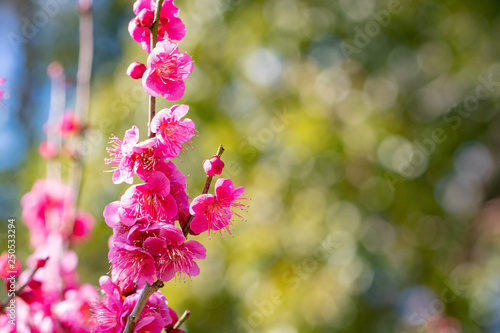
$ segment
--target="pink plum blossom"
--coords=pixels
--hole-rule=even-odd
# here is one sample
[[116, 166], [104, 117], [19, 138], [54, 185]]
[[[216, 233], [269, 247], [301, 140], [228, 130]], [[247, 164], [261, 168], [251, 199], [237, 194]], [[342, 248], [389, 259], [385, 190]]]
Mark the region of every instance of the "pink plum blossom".
[[188, 78], [193, 68], [193, 64], [190, 56], [184, 53], [180, 53], [176, 44], [167, 40], [158, 43], [149, 56], [147, 62], [147, 69], [142, 78], [143, 88], [148, 94], [154, 97], [161, 95], [166, 99], [172, 101], [178, 100], [184, 95], [185, 87], [184, 81]]
[[115, 136], [112, 136], [110, 143], [113, 145], [107, 149], [107, 150], [111, 157], [105, 160], [106, 164], [116, 165], [117, 166], [114, 170], [113, 177], [113, 183], [118, 184], [124, 181], [130, 184], [133, 184], [133, 171], [135, 160], [131, 157], [135, 154], [134, 147], [139, 141], [139, 129], [135, 126], [134, 126], [125, 132], [124, 140], [122, 140]]
[[195, 124], [190, 118], [182, 119], [187, 113], [190, 107], [186, 105], [175, 105], [169, 109], [167, 108], [162, 110], [156, 114], [151, 123], [151, 129], [153, 133], [156, 133], [156, 136], [159, 140], [159, 146], [167, 158], [172, 158], [177, 156], [182, 148], [182, 144], [190, 140], [194, 136]]
[[[122, 332], [126, 324], [128, 317], [139, 299], [142, 289], [131, 295], [126, 297], [122, 296], [120, 288], [107, 275], [100, 278], [99, 282], [105, 295], [99, 300], [93, 303], [91, 323], [92, 332], [99, 333], [118, 333]], [[165, 296], [159, 290], [150, 296], [134, 328], [134, 332], [148, 333], [160, 333], [163, 328], [171, 324], [172, 320], [168, 306], [168, 302]]]
[[73, 230], [71, 236], [70, 235], [71, 242], [76, 243], [84, 241], [88, 239], [95, 225], [95, 221], [92, 215], [84, 211], [80, 211], [76, 214], [73, 226]]
[[122, 225], [129, 226], [133, 225], [136, 221], [136, 219], [127, 215], [125, 211], [121, 206], [120, 201], [116, 201], [107, 205], [104, 210], [103, 214], [106, 223], [109, 227], [114, 228], [117, 226]]
[[187, 216], [189, 213], [189, 200], [188, 196], [186, 192], [186, 176], [180, 171], [176, 168], [175, 164], [170, 161], [166, 162], [161, 162], [156, 165], [156, 170], [163, 173], [170, 181], [170, 193], [173, 197], [177, 205], [178, 214], [172, 219], [182, 221], [182, 216]]
[[176, 216], [177, 210], [177, 206], [174, 198], [170, 193], [170, 182], [164, 174], [155, 170], [149, 177], [148, 183], [131, 186], [123, 195], [120, 202], [121, 206], [126, 214], [137, 219], [145, 218], [154, 222], [160, 222], [158, 221], [168, 222]]
[[55, 304], [52, 309], [54, 316], [65, 330], [72, 332], [90, 332], [88, 325], [89, 324], [91, 303], [95, 302], [99, 296], [95, 287], [87, 284], [82, 286], [77, 290], [72, 289], [65, 292], [63, 300]]
[[113, 280], [116, 281], [122, 290], [128, 290], [135, 285], [143, 286], [147, 282], [153, 284], [156, 276], [155, 265], [153, 258], [150, 253], [140, 247], [118, 242], [114, 242], [114, 246], [110, 250], [108, 254], [108, 258], [112, 265], [112, 272]]
[[[246, 206], [237, 201], [244, 191], [244, 187], [234, 188], [234, 184], [230, 179], [221, 178], [217, 180], [215, 187], [215, 196], [208, 194], [203, 194], [193, 199], [190, 208], [190, 212], [194, 217], [190, 225], [191, 230], [196, 234], [198, 234], [208, 230], [220, 230], [224, 227], [230, 234], [229, 224], [231, 224], [231, 219], [233, 212], [230, 208], [235, 207], [242, 209]], [[236, 214], [237, 216], [242, 217]]]
[[105, 294], [103, 298], [92, 304], [92, 312], [93, 314], [90, 321], [90, 325], [93, 332], [100, 333], [119, 333], [123, 331], [125, 325], [122, 320], [123, 310], [124, 312], [122, 298], [119, 287], [113, 283], [110, 277], [106, 276], [102, 276], [99, 281], [102, 290]]
[[200, 271], [198, 266], [194, 260], [206, 258], [206, 249], [199, 242], [192, 240], [186, 242], [186, 240], [181, 230], [171, 225], [167, 225], [160, 230], [160, 237], [147, 239], [144, 243], [144, 247], [153, 254], [160, 256], [156, 263], [158, 274], [158, 278], [163, 281], [168, 281], [178, 275], [191, 277], [199, 275]]
[[210, 159], [205, 159], [203, 163], [203, 166], [205, 173], [209, 176], [221, 175], [224, 165], [224, 163], [219, 159], [221, 158], [217, 155], [213, 155]]
[[157, 164], [165, 159], [165, 154], [159, 147], [157, 138], [148, 139], [139, 143], [139, 130], [135, 125], [132, 128], [126, 131], [124, 139], [122, 140], [113, 135], [111, 139], [111, 147], [107, 148], [110, 157], [104, 161], [108, 164], [117, 166], [113, 170], [113, 182], [117, 184], [124, 182], [132, 184], [134, 179], [134, 169], [140, 178], [147, 181], [150, 172], [154, 170]]
[[[140, 43], [143, 49], [148, 53], [150, 53], [151, 44], [151, 37], [149, 28], [153, 22], [156, 5], [156, 1], [150, 0], [137, 0], [133, 6], [133, 10], [136, 15], [130, 22], [128, 26], [128, 30], [130, 35], [136, 42]], [[184, 37], [186, 28], [182, 20], [178, 17], [179, 13], [179, 9], [174, 4], [173, 0], [167, 0], [163, 2], [160, 14], [158, 30], [158, 42], [168, 39], [180, 41]]]
[[35, 247], [44, 243], [49, 233], [54, 231], [67, 234], [73, 220], [73, 213], [74, 195], [71, 189], [63, 183], [55, 180], [44, 179], [36, 181], [31, 191], [25, 194], [21, 200], [23, 222], [31, 229], [30, 238], [30, 242]]

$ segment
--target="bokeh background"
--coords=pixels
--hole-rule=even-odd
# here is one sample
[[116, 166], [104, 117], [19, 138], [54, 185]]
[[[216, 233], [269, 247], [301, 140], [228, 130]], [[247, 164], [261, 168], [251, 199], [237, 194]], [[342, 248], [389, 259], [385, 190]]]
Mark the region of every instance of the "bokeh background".
[[[201, 161], [215, 152], [220, 142], [226, 147], [224, 176], [245, 187], [250, 206], [243, 222], [235, 219], [233, 236], [198, 237], [208, 249], [208, 258], [200, 263], [202, 274], [188, 282], [167, 283], [163, 291], [176, 311], [192, 310], [192, 316], [185, 326], [188, 332], [267, 332], [271, 333], [324, 332], [426, 332], [431, 333], [500, 332], [500, 121], [499, 112], [500, 92], [500, 4], [495, 0], [458, 1], [338, 0], [176, 0], [188, 32], [179, 49], [192, 55], [196, 67], [187, 82], [186, 94], [178, 103], [188, 104], [199, 135], [176, 165], [187, 175], [191, 197], [200, 194], [204, 179]], [[34, 1], [0, 1], [0, 77], [7, 77], [0, 113], [0, 217], [3, 225], [9, 217], [21, 218], [20, 196], [29, 191], [35, 180], [45, 176], [46, 162], [38, 156], [38, 145], [44, 137], [43, 125], [48, 118], [50, 91], [46, 70], [51, 61], [63, 63], [67, 77], [67, 107], [72, 107], [78, 50], [78, 21], [73, 0]], [[80, 280], [97, 285], [98, 277], [108, 272], [107, 240], [111, 233], [101, 217], [104, 206], [125, 191], [126, 185], [113, 185], [104, 161], [108, 139], [112, 133], [122, 137], [125, 130], [136, 124], [145, 139], [148, 101], [140, 83], [124, 75], [130, 62], [147, 60], [144, 51], [128, 36], [127, 25], [132, 16], [132, 0], [95, 0], [95, 46], [86, 163], [80, 206], [95, 215], [97, 225], [91, 242], [78, 247]], [[23, 32], [41, 10], [50, 13], [46, 3], [56, 3], [49, 20], [27, 35]], [[31, 252], [27, 245], [17, 249], [23, 260]], [[26, 229], [19, 223], [18, 239], [26, 239]], [[173, 105], [159, 98], [160, 108]], [[24, 34], [23, 43], [11, 37]], [[5, 244], [7, 234], [2, 231], [0, 241]]]

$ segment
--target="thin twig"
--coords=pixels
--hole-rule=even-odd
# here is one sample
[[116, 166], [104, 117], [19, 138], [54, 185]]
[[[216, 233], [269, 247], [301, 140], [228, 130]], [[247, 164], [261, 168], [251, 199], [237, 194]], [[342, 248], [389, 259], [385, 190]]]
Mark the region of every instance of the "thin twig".
[[79, 35], [80, 43], [78, 65], [76, 88], [75, 113], [84, 125], [87, 120], [90, 101], [90, 82], [93, 58], [93, 25], [92, 4], [92, 0], [81, 0], [78, 2], [79, 22]]
[[[156, 7], [155, 14], [155, 19], [152, 25], [149, 29], [150, 30], [151, 38], [150, 53], [156, 47], [159, 22], [161, 9], [162, 4], [164, 0], [159, 0]], [[149, 101], [149, 105], [148, 128], [148, 138], [152, 138], [156, 135], [151, 131], [151, 122], [155, 115], [156, 101], [156, 97], [150, 96]]]
[[148, 300], [150, 296], [164, 286], [164, 282], [157, 280], [153, 285], [149, 285], [149, 283], [146, 283], [136, 304], [132, 312], [128, 317], [126, 326], [123, 333], [132, 333], [136, 323], [139, 319], [140, 315]]
[[188, 310], [186, 310], [174, 326], [173, 329], [179, 329], [182, 324], [190, 317], [191, 312]]
[[[189, 215], [188, 219], [186, 223], [183, 228], [183, 233], [186, 238], [189, 233], [190, 229], [190, 225], [194, 217], [193, 215]], [[214, 176], [211, 176], [207, 175], [206, 181], [203, 189], [202, 194], [207, 194], [210, 188], [213, 177]], [[222, 145], [223, 144], [220, 144], [216, 154], [218, 157], [222, 157], [221, 156], [225, 150]]]
[[[90, 83], [92, 68], [94, 43], [93, 42], [93, 5], [92, 0], [78, 0], [79, 24], [79, 32], [80, 44], [76, 87], [75, 114], [80, 121], [81, 125], [85, 128], [89, 117], [90, 109]], [[78, 202], [81, 197], [84, 170], [83, 155], [85, 152], [85, 140], [86, 130], [81, 129], [80, 136], [77, 141], [80, 146], [80, 154], [75, 157], [74, 166], [71, 170], [69, 178], [70, 185], [77, 195], [75, 205], [78, 205]]]
[[[66, 99], [66, 94], [64, 70], [61, 64], [56, 62], [53, 62], [48, 66], [47, 71], [51, 81], [50, 108], [46, 128], [46, 141], [49, 145], [53, 144], [60, 153], [62, 146], [62, 137], [58, 133], [56, 129], [57, 123], [62, 116], [64, 110]], [[61, 157], [57, 160], [51, 158], [47, 159], [46, 179], [52, 179], [61, 180], [62, 176], [62, 166]]]
[[[36, 266], [31, 273], [28, 278], [26, 282], [17, 290], [16, 290], [14, 294], [9, 296], [2, 304], [0, 308], [0, 310], [4, 309], [7, 306], [11, 299], [12, 299], [16, 296], [19, 296], [25, 288], [33, 278], [33, 277], [40, 267], [38, 266]], [[48, 257], [44, 260], [48, 260], [50, 258]]]

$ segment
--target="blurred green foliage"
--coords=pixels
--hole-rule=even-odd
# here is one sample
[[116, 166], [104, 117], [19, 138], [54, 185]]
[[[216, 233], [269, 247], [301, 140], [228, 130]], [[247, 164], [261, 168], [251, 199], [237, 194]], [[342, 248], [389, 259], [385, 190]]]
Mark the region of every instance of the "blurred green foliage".
[[[196, 67], [187, 82], [186, 95], [178, 103], [188, 104], [199, 135], [191, 141], [194, 146], [175, 163], [187, 175], [191, 198], [201, 192], [204, 180], [201, 161], [216, 152], [219, 142], [226, 147], [224, 176], [245, 187], [249, 206], [244, 223], [235, 219], [233, 237], [214, 234], [209, 241], [205, 235], [197, 238], [208, 248], [208, 258], [200, 263], [201, 275], [189, 281], [168, 282], [163, 290], [175, 310], [191, 309], [192, 316], [186, 324], [188, 332], [267, 332], [271, 333], [364, 332], [496, 332], [500, 331], [499, 242], [500, 233], [499, 168], [500, 119], [498, 115], [500, 90], [500, 6], [497, 1], [286, 0], [176, 0], [188, 32], [178, 48], [192, 55]], [[133, 125], [139, 126], [142, 138], [146, 138], [147, 98], [139, 83], [124, 75], [131, 61], [146, 62], [146, 53], [128, 36], [127, 25], [132, 16], [131, 1], [120, 0], [98, 5], [96, 13], [96, 61], [93, 78], [89, 143], [81, 206], [93, 213], [98, 222], [92, 242], [79, 247], [81, 280], [95, 284], [110, 268], [105, 256], [110, 230], [102, 220], [102, 209], [127, 189], [126, 185], [114, 186], [103, 160], [109, 135], [120, 136]], [[70, 73], [75, 67], [77, 50], [74, 14], [54, 18], [68, 29], [56, 32], [63, 43], [52, 43], [46, 38], [27, 46], [27, 52], [43, 52], [30, 75], [42, 77], [40, 69], [54, 59], [64, 63]], [[16, 173], [20, 192], [27, 192], [36, 178], [44, 176], [44, 163], [33, 149], [23, 169]], [[173, 105], [159, 99], [160, 108]]]

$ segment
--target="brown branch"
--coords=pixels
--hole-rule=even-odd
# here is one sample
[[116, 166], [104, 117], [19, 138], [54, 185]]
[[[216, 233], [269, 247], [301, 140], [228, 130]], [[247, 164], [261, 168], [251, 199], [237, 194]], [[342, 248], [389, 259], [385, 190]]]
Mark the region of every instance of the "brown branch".
[[[0, 308], [0, 310], [2, 310], [7, 306], [11, 299], [12, 299], [16, 296], [19, 296], [29, 283], [32, 281], [33, 277], [35, 274], [41, 267], [37, 265], [33, 270], [29, 276], [27, 280], [19, 289], [15, 291], [14, 295], [8, 297], [2, 304]], [[49, 257], [48, 256], [45, 260], [45, 261], [49, 259]]]
[[126, 326], [123, 333], [132, 333], [136, 323], [139, 319], [140, 315], [148, 300], [150, 296], [164, 286], [164, 282], [158, 280], [152, 285], [146, 284], [143, 289], [141, 294], [132, 312], [128, 317]]
[[175, 324], [173, 328], [174, 329], [179, 329], [182, 324], [190, 317], [191, 312], [188, 310], [186, 310], [183, 314], [178, 320]]
[[[188, 219], [186, 223], [183, 228], [183, 233], [186, 238], [189, 233], [190, 229], [190, 224], [192, 221], [194, 217], [193, 215], [189, 215]], [[203, 189], [202, 194], [207, 194], [210, 188], [213, 177], [214, 176], [211, 176], [207, 175], [206, 181]], [[221, 156], [225, 150], [222, 145], [223, 144], [220, 144], [216, 154], [217, 156], [221, 157]]]
[[83, 127], [78, 138], [80, 153], [75, 157], [73, 161], [75, 165], [71, 170], [69, 181], [71, 187], [77, 195], [75, 205], [78, 205], [78, 202], [81, 197], [84, 170], [83, 155], [85, 151], [85, 138], [87, 125], [87, 121], [90, 111], [90, 83], [93, 59], [93, 23], [92, 0], [78, 0], [77, 8], [79, 15], [79, 39], [80, 43], [76, 87], [75, 114]]
[[[155, 19], [152, 25], [149, 29], [150, 30], [151, 38], [150, 53], [156, 47], [159, 22], [161, 9], [162, 4], [164, 0], [159, 0], [156, 7], [155, 14]], [[150, 96], [149, 101], [149, 105], [148, 128], [148, 138], [152, 138], [156, 135], [151, 131], [151, 122], [155, 115], [156, 101], [156, 97]]]
[[88, 115], [90, 100], [90, 82], [93, 58], [93, 25], [92, 4], [92, 0], [79, 0], [78, 4], [79, 20], [79, 35], [80, 43], [77, 75], [76, 90], [75, 113], [84, 125], [86, 123]]
[[[146, 284], [132, 312], [128, 317], [126, 326], [123, 333], [132, 333], [136, 323], [138, 321], [142, 311], [151, 295], [164, 285], [162, 281], [158, 280], [152, 285]], [[150, 52], [155, 48], [157, 41], [158, 28], [160, 16], [161, 8], [164, 0], [158, 0], [155, 11], [155, 19], [152, 25], [149, 29], [151, 34], [151, 41]], [[151, 122], [155, 115], [156, 98], [150, 95], [149, 103], [148, 128], [148, 138], [155, 137], [151, 130]]]

